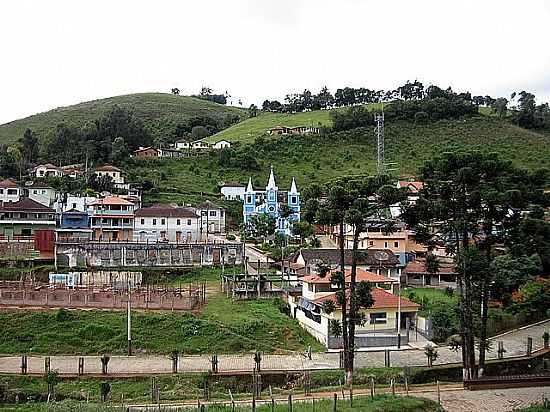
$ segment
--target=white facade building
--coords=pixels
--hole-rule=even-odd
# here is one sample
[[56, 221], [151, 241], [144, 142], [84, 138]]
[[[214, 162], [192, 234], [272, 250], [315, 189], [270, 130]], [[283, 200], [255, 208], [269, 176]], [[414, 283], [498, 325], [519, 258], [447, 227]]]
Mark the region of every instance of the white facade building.
[[225, 140], [221, 140], [219, 141], [218, 141], [212, 145], [212, 148], [217, 150], [231, 147], [231, 143], [229, 141]]
[[209, 201], [206, 201], [196, 206], [197, 212], [200, 217], [200, 223], [199, 221], [200, 230], [202, 234], [202, 238], [206, 238], [207, 234], [221, 233], [225, 233], [226, 223], [226, 216], [225, 209], [222, 208]]
[[49, 186], [36, 182], [31, 182], [25, 185], [25, 189], [27, 193], [29, 198], [45, 206], [49, 207], [53, 207], [55, 203], [57, 198], [57, 194], [56, 190]]
[[244, 200], [244, 195], [246, 191], [246, 186], [241, 184], [237, 182], [226, 182], [221, 186], [220, 191], [224, 198], [228, 200]]
[[155, 242], [188, 243], [197, 242], [200, 236], [199, 217], [193, 208], [157, 204], [150, 207], [138, 209], [135, 213], [133, 240], [137, 242]]
[[18, 202], [23, 195], [23, 190], [17, 183], [10, 179], [6, 179], [0, 182], [0, 202], [5, 203], [14, 202]]
[[105, 165], [95, 169], [94, 174], [99, 177], [104, 176], [109, 176], [115, 185], [124, 185], [125, 181], [122, 174], [122, 170], [114, 166], [110, 165]]
[[65, 175], [65, 172], [61, 168], [56, 166], [52, 164], [46, 163], [48, 164], [39, 165], [34, 168], [33, 171], [34, 176], [39, 178], [44, 177], [61, 177]]

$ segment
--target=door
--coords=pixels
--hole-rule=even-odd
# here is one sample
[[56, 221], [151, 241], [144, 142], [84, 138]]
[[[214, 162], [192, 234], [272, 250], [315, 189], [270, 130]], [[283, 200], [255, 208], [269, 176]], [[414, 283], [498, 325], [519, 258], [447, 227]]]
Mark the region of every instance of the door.
[[182, 232], [180, 231], [176, 231], [176, 242], [179, 243], [182, 241]]

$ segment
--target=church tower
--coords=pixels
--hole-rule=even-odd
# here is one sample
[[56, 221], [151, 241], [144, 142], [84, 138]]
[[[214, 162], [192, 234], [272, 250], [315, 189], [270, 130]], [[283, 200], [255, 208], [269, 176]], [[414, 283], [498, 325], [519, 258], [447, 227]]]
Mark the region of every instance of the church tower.
[[255, 212], [256, 206], [256, 194], [253, 187], [251, 177], [250, 178], [244, 195], [243, 216], [245, 224], [248, 223], [249, 217]]
[[294, 213], [290, 216], [290, 220], [300, 220], [300, 213], [301, 209], [300, 204], [300, 194], [297, 189], [294, 177], [293, 177], [290, 191], [288, 193], [288, 197], [287, 201], [288, 205], [293, 212]]
[[266, 210], [269, 215], [276, 218], [278, 217], [279, 210], [278, 203], [278, 187], [276, 186], [274, 174], [273, 170], [273, 166], [271, 166], [270, 174], [265, 193], [266, 198], [265, 200], [266, 206]]

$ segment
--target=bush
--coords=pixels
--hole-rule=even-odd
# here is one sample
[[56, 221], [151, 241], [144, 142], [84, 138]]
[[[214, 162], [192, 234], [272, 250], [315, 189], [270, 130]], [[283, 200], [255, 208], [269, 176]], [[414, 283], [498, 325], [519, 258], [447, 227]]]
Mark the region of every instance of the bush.
[[423, 111], [419, 111], [421, 112], [417, 112], [414, 117], [414, 120], [416, 124], [421, 124], [423, 125], [428, 123], [429, 117], [427, 113]]
[[231, 240], [232, 241], [236, 239], [235, 235], [231, 234], [228, 234], [226, 237], [227, 240]]

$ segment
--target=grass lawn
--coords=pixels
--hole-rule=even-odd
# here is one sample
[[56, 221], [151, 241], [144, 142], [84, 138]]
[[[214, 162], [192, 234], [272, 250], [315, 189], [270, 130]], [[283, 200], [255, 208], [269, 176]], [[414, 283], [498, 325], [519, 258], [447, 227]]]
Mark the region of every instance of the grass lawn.
[[[238, 142], [242, 144], [247, 143], [253, 143], [256, 137], [267, 134], [269, 129], [278, 126], [285, 126], [289, 127], [304, 126], [318, 127], [325, 126], [329, 127], [333, 125], [330, 115], [331, 110], [319, 110], [317, 111], [305, 112], [292, 114], [286, 113], [259, 113], [257, 117], [247, 119], [215, 134], [205, 139], [207, 142], [214, 143], [223, 139], [233, 143]], [[366, 105], [371, 109], [375, 109], [381, 106], [378, 104], [370, 104]], [[339, 108], [334, 110], [342, 111], [348, 108]]]
[[[198, 314], [163, 312], [148, 313], [143, 311], [133, 313], [132, 320], [134, 347], [147, 353], [169, 354], [174, 348], [188, 354], [215, 353], [243, 353], [257, 350], [268, 353], [291, 351], [304, 351], [310, 344], [313, 350], [323, 350], [322, 346], [299, 326], [296, 320], [289, 318], [279, 310], [280, 300], [234, 301], [216, 292], [218, 286], [220, 269], [204, 268], [192, 270], [187, 274], [170, 278], [166, 283], [176, 284], [201, 281], [205, 281], [210, 289], [207, 303]], [[38, 312], [25, 310], [0, 312], [0, 353], [75, 354], [123, 354], [126, 350], [126, 312], [74, 310], [68, 312], [55, 310]], [[240, 272], [240, 268], [228, 268], [228, 271]]]
[[[444, 410], [435, 402], [429, 399], [406, 396], [402, 396], [378, 395], [373, 401], [368, 397], [355, 397], [352, 408], [349, 404], [349, 401], [338, 401], [336, 409], [340, 412], [350, 412], [354, 411], [373, 412], [438, 412]], [[94, 412], [117, 411], [117, 408], [95, 404], [89, 404], [72, 402], [56, 403], [48, 407], [44, 404], [36, 405], [24, 405], [9, 407], [2, 410], [18, 412], [36, 411], [43, 412], [66, 412], [70, 411], [83, 412]], [[326, 400], [316, 400], [315, 405], [315, 411], [320, 412], [333, 412], [333, 407], [332, 401]], [[306, 402], [293, 402], [293, 411], [300, 412], [309, 412], [312, 410], [311, 401]], [[233, 409], [229, 406], [217, 405], [209, 405], [207, 410], [213, 412], [229, 412]], [[286, 402], [279, 402], [275, 405], [274, 412], [287, 412], [289, 409]], [[155, 408], [155, 410], [166, 411], [180, 411], [180, 412], [192, 410], [188, 408]], [[271, 411], [271, 405], [262, 405], [257, 407], [257, 412], [267, 412]], [[236, 411], [241, 412], [247, 412], [251, 411], [251, 407], [241, 406], [237, 406]]]

